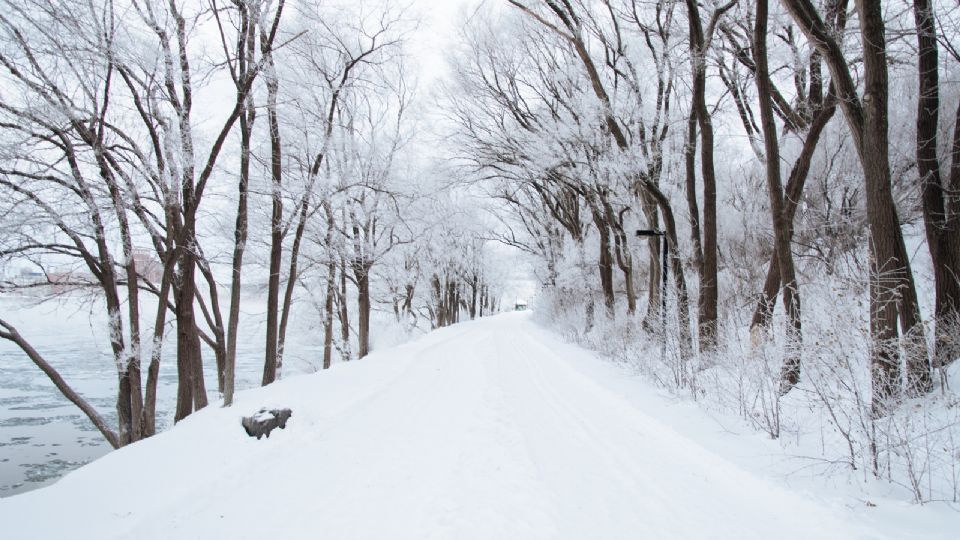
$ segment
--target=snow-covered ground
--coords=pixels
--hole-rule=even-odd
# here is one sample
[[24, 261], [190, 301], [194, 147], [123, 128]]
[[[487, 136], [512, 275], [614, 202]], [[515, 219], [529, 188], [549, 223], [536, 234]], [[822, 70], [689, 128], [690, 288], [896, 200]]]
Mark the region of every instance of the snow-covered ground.
[[[265, 388], [241, 392], [233, 408], [208, 407], [163, 434], [112, 453], [72, 473], [50, 487], [0, 500], [0, 522], [10, 538], [519, 538], [759, 538], [945, 538], [956, 538], [960, 514], [945, 505], [914, 506], [881, 498], [866, 500], [853, 490], [797, 489], [787, 477], [771, 472], [786, 459], [780, 448], [756, 435], [733, 434], [689, 404], [674, 402], [637, 378], [536, 326], [527, 313], [513, 313], [457, 325], [322, 373], [289, 378]], [[239, 418], [263, 407], [291, 407], [294, 414], [287, 427], [260, 441], [245, 436]]]

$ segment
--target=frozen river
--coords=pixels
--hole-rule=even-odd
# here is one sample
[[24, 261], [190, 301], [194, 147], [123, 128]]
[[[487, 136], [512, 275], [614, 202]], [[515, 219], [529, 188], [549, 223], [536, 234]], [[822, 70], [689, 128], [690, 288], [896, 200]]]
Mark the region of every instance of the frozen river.
[[[0, 497], [6, 497], [51, 483], [64, 474], [107, 453], [111, 449], [101, 435], [77, 407], [64, 398], [43, 373], [12, 343], [0, 339]], [[0, 301], [0, 316], [13, 324], [61, 374], [67, 382], [96, 407], [112, 426], [116, 425], [116, 373], [105, 330], [95, 308], [76, 302], [30, 306], [29, 299], [2, 297]], [[238, 348], [237, 388], [242, 389], [257, 386], [261, 377], [263, 349], [259, 302], [254, 301], [242, 320], [244, 326]], [[165, 429], [172, 423], [176, 388], [175, 342], [168, 338], [160, 374], [157, 420], [158, 429]], [[313, 371], [318, 353], [312, 333], [306, 325], [290, 341], [284, 369], [287, 373]], [[212, 405], [218, 399], [212, 352], [205, 350], [206, 383]]]

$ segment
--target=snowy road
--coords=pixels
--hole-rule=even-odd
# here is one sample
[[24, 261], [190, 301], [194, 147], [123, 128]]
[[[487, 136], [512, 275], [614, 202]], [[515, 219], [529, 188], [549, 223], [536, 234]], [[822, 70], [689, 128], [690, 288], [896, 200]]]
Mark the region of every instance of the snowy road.
[[[417, 341], [323, 373], [290, 379], [268, 388], [241, 393], [234, 409], [210, 409], [189, 419], [170, 432], [112, 454], [67, 476], [51, 487], [0, 501], [0, 522], [6, 538], [136, 538], [508, 539], [695, 539], [888, 538], [843, 510], [790, 491], [775, 481], [756, 476], [709, 451], [642, 410], [589, 374], [593, 358], [534, 325], [526, 314], [508, 314], [439, 331]], [[238, 418], [262, 405], [291, 407], [295, 413], [287, 429], [259, 442], [245, 436]]]

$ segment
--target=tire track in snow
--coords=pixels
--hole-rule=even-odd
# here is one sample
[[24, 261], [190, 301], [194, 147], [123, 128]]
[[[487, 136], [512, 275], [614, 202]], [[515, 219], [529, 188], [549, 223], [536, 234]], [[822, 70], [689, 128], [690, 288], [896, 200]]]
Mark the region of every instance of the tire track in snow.
[[[517, 361], [524, 366], [526, 373], [512, 379], [527, 381], [557, 418], [555, 425], [569, 428], [570, 437], [592, 451], [592, 459], [581, 456], [580, 462], [612, 468], [600, 474], [614, 480], [598, 496], [609, 496], [611, 491], [622, 491], [643, 513], [622, 512], [619, 518], [631, 521], [612, 531], [613, 537], [700, 538], [708, 531], [713, 538], [885, 538], [880, 533], [842, 521], [833, 511], [752, 475], [697, 445], [605, 389], [570, 366], [562, 351], [566, 346], [545, 337], [527, 321], [527, 328], [518, 330], [511, 338], [511, 348], [518, 350]], [[819, 520], [811, 523], [809, 515], [818, 515]]]

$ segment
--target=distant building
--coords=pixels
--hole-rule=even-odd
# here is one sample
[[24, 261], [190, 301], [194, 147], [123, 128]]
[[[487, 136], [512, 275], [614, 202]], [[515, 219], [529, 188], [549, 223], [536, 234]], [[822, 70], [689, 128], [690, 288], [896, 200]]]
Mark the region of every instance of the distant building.
[[157, 283], [161, 280], [163, 273], [163, 266], [155, 257], [153, 253], [147, 250], [138, 249], [133, 252], [133, 258], [137, 269], [137, 273], [145, 279], [152, 282]]

